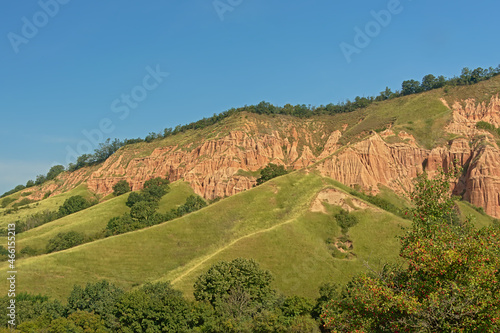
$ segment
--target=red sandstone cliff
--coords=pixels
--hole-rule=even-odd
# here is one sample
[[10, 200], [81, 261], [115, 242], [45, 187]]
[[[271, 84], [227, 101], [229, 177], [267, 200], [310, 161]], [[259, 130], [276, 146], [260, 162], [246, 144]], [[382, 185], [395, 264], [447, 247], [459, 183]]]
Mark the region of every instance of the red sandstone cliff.
[[[301, 126], [285, 121], [273, 126], [261, 119], [247, 119], [244, 126], [228, 131], [226, 135], [216, 135], [212, 138], [181, 145], [169, 145], [156, 148], [146, 157], [133, 157], [143, 153], [139, 148], [129, 147], [120, 150], [100, 166], [61, 175], [56, 183], [51, 183], [32, 195], [33, 199], [40, 199], [47, 190], [56, 194], [73, 187], [85, 181], [91, 191], [102, 194], [109, 194], [117, 181], [125, 179], [132, 185], [133, 190], [139, 190], [145, 181], [153, 177], [168, 177], [172, 181], [183, 179], [189, 183], [196, 193], [208, 199], [233, 195], [255, 186], [256, 179], [248, 173], [261, 169], [269, 163], [282, 164], [294, 170], [312, 166], [325, 176], [333, 178], [349, 186], [357, 185], [366, 190], [376, 192], [381, 184], [400, 192], [410, 188], [412, 178], [425, 169], [432, 174], [439, 167], [445, 167], [456, 160], [468, 170], [456, 186], [454, 192], [461, 195], [473, 204], [484, 208], [487, 213], [500, 218], [500, 158], [499, 149], [489, 133], [475, 129], [476, 121], [486, 121], [500, 127], [500, 101], [497, 95], [488, 103], [476, 103], [472, 100], [457, 102], [452, 106], [453, 116], [445, 131], [461, 135], [446, 145], [429, 150], [420, 147], [411, 134], [401, 131], [397, 134], [399, 143], [388, 143], [387, 139], [397, 136], [391, 129], [378, 134], [374, 132], [364, 140], [343, 147], [338, 143], [343, 133], [339, 130], [325, 132], [326, 126], [320, 119], [314, 123], [316, 130], [310, 131], [311, 120], [304, 120]], [[348, 125], [338, 125], [343, 132]]]

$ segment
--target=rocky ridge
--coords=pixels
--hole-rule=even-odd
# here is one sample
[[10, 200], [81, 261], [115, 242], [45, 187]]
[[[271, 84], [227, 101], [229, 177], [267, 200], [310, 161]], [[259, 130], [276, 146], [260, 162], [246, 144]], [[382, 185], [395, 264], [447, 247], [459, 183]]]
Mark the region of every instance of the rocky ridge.
[[[315, 124], [317, 129], [313, 134], [306, 125], [301, 127], [291, 122], [285, 122], [278, 129], [262, 131], [257, 128], [272, 127], [250, 117], [242, 128], [230, 130], [224, 135], [201, 141], [195, 144], [173, 145], [155, 148], [149, 156], [135, 157], [133, 149], [118, 151], [100, 166], [60, 175], [56, 182], [45, 185], [31, 195], [31, 199], [40, 199], [49, 190], [54, 195], [85, 182], [90, 190], [96, 193], [106, 195], [112, 192], [112, 185], [125, 178], [131, 185], [133, 190], [140, 190], [144, 182], [150, 178], [167, 176], [172, 181], [183, 179], [190, 184], [196, 193], [207, 199], [230, 196], [253, 187], [257, 183], [253, 173], [270, 163], [281, 164], [293, 169], [312, 168], [349, 186], [358, 186], [364, 190], [376, 193], [379, 185], [384, 185], [400, 193], [411, 188], [411, 179], [424, 170], [431, 174], [441, 167], [447, 168], [455, 160], [467, 170], [455, 186], [454, 192], [473, 204], [484, 208], [489, 215], [500, 217], [500, 153], [492, 135], [487, 132], [475, 129], [477, 121], [485, 121], [500, 127], [500, 100], [498, 95], [491, 98], [490, 103], [477, 103], [470, 99], [453, 104], [451, 121], [445, 130], [456, 136], [447, 145], [428, 150], [419, 146], [413, 136], [403, 131], [398, 132], [388, 129], [380, 133], [372, 132], [366, 139], [342, 147], [339, 142], [347, 126], [340, 123], [339, 129], [317, 134], [327, 128], [319, 119]], [[390, 143], [390, 138], [397, 138], [396, 143]], [[131, 158], [126, 158], [126, 154], [132, 154]]]

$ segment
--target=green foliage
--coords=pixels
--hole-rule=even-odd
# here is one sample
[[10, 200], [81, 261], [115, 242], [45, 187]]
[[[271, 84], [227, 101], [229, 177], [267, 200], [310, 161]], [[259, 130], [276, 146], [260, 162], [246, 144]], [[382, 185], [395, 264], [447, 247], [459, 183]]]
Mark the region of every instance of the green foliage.
[[46, 248], [47, 253], [64, 250], [81, 244], [85, 242], [85, 236], [81, 233], [73, 231], [67, 232], [58, 234], [53, 238], [48, 241]]
[[[191, 195], [186, 198], [186, 202], [177, 208], [163, 214], [157, 212], [159, 199], [149, 193], [140, 193], [132, 192], [127, 201], [127, 205], [132, 205], [129, 214], [124, 214], [123, 216], [111, 218], [106, 227], [106, 236], [115, 235], [140, 229], [149, 226], [168, 221], [200, 209], [207, 206], [206, 202], [200, 197], [196, 195]], [[151, 182], [145, 190], [165, 188], [166, 184], [159, 186]], [[143, 199], [148, 197], [150, 200]]]
[[70, 163], [68, 170], [71, 171], [75, 171], [83, 167], [94, 165], [103, 162], [113, 154], [120, 148], [126, 144], [128, 140], [122, 141], [115, 139], [112, 141], [108, 138], [104, 143], [100, 143], [98, 148], [94, 150], [94, 154], [84, 154], [78, 157], [76, 163]]
[[60, 174], [65, 171], [65, 167], [62, 165], [56, 165], [52, 167], [51, 167], [46, 176], [45, 175], [46, 180], [50, 180], [54, 179]]
[[262, 169], [261, 173], [261, 177], [257, 179], [257, 185], [259, 185], [273, 178], [287, 174], [287, 172], [284, 166], [282, 165], [278, 165], [271, 163]]
[[401, 92], [403, 96], [407, 95], [414, 94], [421, 92], [420, 84], [419, 81], [413, 80], [407, 80], [402, 82], [402, 88]]
[[28, 198], [23, 198], [18, 202], [14, 203], [12, 207], [15, 208], [16, 208], [28, 205], [29, 204], [34, 202], [36, 201]]
[[341, 226], [342, 232], [343, 234], [347, 234], [349, 228], [352, 227], [358, 223], [358, 219], [353, 215], [341, 208], [340, 212], [335, 215], [335, 218], [340, 228]]
[[421, 228], [430, 231], [434, 225], [445, 223], [450, 224], [457, 224], [456, 215], [454, 212], [454, 199], [448, 195], [450, 188], [450, 179], [458, 176], [460, 170], [457, 168], [448, 173], [442, 172], [432, 179], [429, 179], [425, 173], [418, 175], [415, 180], [414, 189], [409, 195], [415, 207], [409, 211], [413, 219], [413, 224], [415, 228]]
[[128, 192], [130, 192], [131, 188], [129, 183], [125, 180], [119, 180], [113, 187], [113, 193], [115, 196], [119, 196], [124, 194]]
[[107, 328], [114, 328], [118, 327], [118, 320], [115, 315], [117, 308], [117, 303], [121, 298], [124, 291], [105, 280], [103, 280], [94, 284], [88, 283], [85, 288], [75, 285], [68, 299], [68, 313], [71, 314], [79, 313], [79, 311], [83, 311], [92, 312], [100, 316], [104, 321]]
[[296, 317], [310, 314], [313, 308], [313, 304], [312, 301], [306, 298], [294, 295], [286, 298], [281, 308], [283, 313], [287, 317]]
[[133, 219], [130, 214], [125, 214], [119, 217], [114, 217], [109, 220], [106, 229], [106, 236], [116, 235], [136, 230], [146, 227], [146, 225], [140, 221]]
[[481, 121], [476, 123], [476, 128], [486, 130], [495, 135], [500, 136], [500, 128], [495, 127], [493, 124], [483, 121]]
[[211, 266], [207, 272], [199, 277], [195, 283], [194, 288], [194, 295], [196, 300], [201, 301], [207, 301], [212, 304], [228, 298], [231, 292], [237, 289], [247, 294], [250, 302], [257, 302], [262, 303], [268, 298], [274, 294], [274, 292], [270, 285], [272, 281], [272, 276], [268, 271], [262, 270], [256, 262], [251, 259], [237, 258], [230, 262], [222, 261]]
[[353, 190], [349, 192], [349, 193], [362, 199], [382, 209], [402, 218], [408, 219], [412, 219], [407, 214], [390, 202], [382, 198], [377, 196], [369, 195], [356, 191]]
[[123, 332], [186, 332], [190, 329], [191, 307], [189, 303], [183, 298], [182, 293], [172, 288], [169, 283], [157, 283], [153, 284], [148, 284], [136, 290], [131, 291], [122, 297], [117, 305], [117, 316]]
[[[48, 323], [52, 320], [60, 317], [64, 315], [64, 307], [59, 301], [53, 300], [49, 300], [49, 297], [40, 295], [33, 295], [25, 293], [17, 293], [15, 299], [16, 303], [16, 319], [15, 317], [16, 326], [24, 332], [27, 331], [22, 329], [22, 324], [40, 329], [48, 327]], [[2, 318], [7, 318], [7, 307], [10, 301], [10, 298], [5, 296], [0, 299], [1, 310]], [[7, 321], [5, 321], [0, 325], [5, 325]]]
[[24, 256], [33, 256], [38, 254], [38, 251], [30, 246], [27, 246], [22, 249], [21, 248], [20, 254]]
[[4, 198], [1, 203], [1, 207], [4, 208], [5, 208], [10, 204], [15, 201], [17, 200], [13, 198]]
[[129, 207], [133, 207], [136, 203], [141, 201], [145, 201], [145, 199], [142, 193], [137, 192], [133, 192], [129, 194], [126, 204]]
[[59, 213], [62, 217], [63, 216], [69, 215], [87, 208], [91, 206], [91, 203], [84, 198], [84, 197], [80, 195], [76, 195], [69, 198], [64, 201], [63, 205], [59, 207]]
[[20, 221], [16, 221], [16, 233], [22, 233], [37, 227], [55, 220], [59, 218], [60, 216], [59, 212], [46, 210], [44, 211], [38, 212], [27, 216], [27, 217]]
[[139, 201], [133, 205], [130, 211], [130, 216], [134, 219], [140, 221], [147, 221], [151, 219], [155, 214], [156, 210], [158, 207], [158, 205], [156, 201]]
[[190, 195], [186, 200], [186, 202], [177, 209], [177, 216], [182, 216], [189, 213], [196, 211], [207, 206], [207, 203], [200, 196], [196, 195]]
[[453, 222], [453, 200], [448, 195], [450, 179], [455, 173], [442, 173], [430, 181], [425, 174], [417, 177], [411, 196], [414, 204], [412, 228], [401, 239], [400, 257], [406, 262], [404, 266], [386, 264], [381, 272], [357, 276], [346, 286], [338, 299], [329, 301], [321, 316], [326, 328], [336, 332], [344, 332], [358, 330], [366, 331], [459, 332], [497, 332], [500, 328], [500, 276], [499, 272], [500, 262], [500, 229], [494, 225], [477, 231], [468, 220], [460, 225]]

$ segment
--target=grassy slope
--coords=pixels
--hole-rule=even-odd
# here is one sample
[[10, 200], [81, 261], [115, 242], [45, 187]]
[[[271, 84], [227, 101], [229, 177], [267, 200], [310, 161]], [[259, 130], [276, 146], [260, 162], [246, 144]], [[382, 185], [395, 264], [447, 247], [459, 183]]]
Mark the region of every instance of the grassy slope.
[[[32, 214], [38, 213], [46, 210], [57, 211], [62, 204], [63, 204], [65, 200], [72, 196], [79, 195], [89, 198], [92, 196], [90, 191], [87, 189], [86, 185], [82, 184], [73, 189], [69, 191], [43, 200], [35, 203], [30, 204], [26, 206], [27, 208], [20, 209], [16, 212], [11, 214], [3, 215], [3, 213], [8, 209], [0, 209], [0, 227], [5, 227], [9, 223], [13, 222], [17, 220], [21, 220]], [[16, 193], [8, 197], [16, 198], [20, 196], [20, 193]]]
[[[315, 297], [319, 284], [328, 281], [344, 282], [354, 273], [363, 270], [363, 259], [375, 264], [386, 259], [395, 259], [398, 246], [394, 236], [399, 230], [398, 223], [408, 223], [383, 212], [359, 212], [361, 223], [350, 230], [358, 258], [350, 261], [335, 259], [328, 253], [324, 239], [340, 234], [332, 216], [308, 211], [311, 202], [318, 191], [333, 184], [331, 180], [314, 175], [297, 172], [274, 180], [264, 185], [231, 197], [187, 216], [146, 229], [97, 241], [61, 252], [17, 261], [19, 291], [48, 294], [64, 300], [74, 284], [83, 284], [105, 278], [125, 288], [160, 279], [175, 280], [175, 285], [189, 296], [194, 278], [207, 269], [213, 261], [240, 256], [254, 258], [274, 274], [276, 287], [285, 292]], [[1, 272], [7, 272], [6, 262], [0, 265]]]
[[460, 212], [460, 218], [463, 220], [468, 217], [472, 217], [472, 221], [477, 228], [479, 228], [491, 225], [493, 221], [493, 218], [485, 214], [482, 214], [475, 210], [471, 204], [467, 202], [459, 201], [457, 202]]
[[[88, 236], [92, 236], [102, 231], [106, 226], [110, 218], [121, 215], [129, 211], [129, 208], [125, 205], [128, 195], [122, 195], [82, 211], [75, 213], [21, 234], [17, 238], [18, 242], [17, 245], [18, 251], [27, 246], [37, 249], [44, 249], [49, 240], [61, 232], [75, 231], [83, 233]], [[187, 183], [179, 181], [172, 184], [170, 192], [161, 199], [159, 211], [165, 212], [184, 203], [187, 196], [194, 193]]]

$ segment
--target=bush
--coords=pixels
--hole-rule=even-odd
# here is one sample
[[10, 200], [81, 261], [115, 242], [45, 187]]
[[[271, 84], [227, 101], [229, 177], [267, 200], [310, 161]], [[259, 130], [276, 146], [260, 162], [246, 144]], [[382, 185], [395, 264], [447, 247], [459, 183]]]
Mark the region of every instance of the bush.
[[6, 208], [9, 204], [17, 200], [13, 198], [4, 198], [1, 203], [2, 208]]
[[142, 222], [134, 219], [128, 214], [124, 214], [123, 216], [111, 218], [108, 223], [106, 227], [106, 236], [116, 235], [136, 230], [146, 227], [146, 225]]
[[282, 165], [278, 165], [271, 163], [262, 169], [261, 173], [261, 177], [257, 179], [257, 185], [259, 185], [273, 178], [283, 175], [287, 174], [287, 172], [284, 166]]
[[126, 205], [131, 208], [132, 207], [138, 202], [143, 201], [145, 200], [144, 196], [141, 193], [137, 192], [134, 192], [130, 193], [127, 199]]
[[40, 212], [27, 216], [24, 220], [16, 222], [16, 233], [24, 232], [37, 227], [44, 224], [55, 220], [59, 218], [59, 213], [56, 211], [52, 211], [47, 210]]
[[500, 276], [498, 270], [500, 266], [500, 257], [498, 251], [500, 244], [500, 229], [495, 225], [478, 230], [467, 220], [458, 225], [453, 220], [454, 201], [449, 195], [451, 174], [442, 173], [431, 180], [424, 174], [416, 178], [414, 189], [410, 194], [414, 207], [411, 211], [413, 218], [412, 228], [401, 238], [400, 258], [405, 261], [402, 265], [386, 264], [380, 272], [373, 272], [356, 276], [344, 287], [341, 296], [331, 300], [323, 309], [322, 319], [326, 330], [380, 332], [499, 332], [500, 324], [495, 318], [500, 317]]
[[135, 332], [187, 332], [191, 327], [191, 320], [192, 315], [191, 306], [188, 301], [185, 300], [180, 291], [174, 290], [168, 282], [159, 282], [152, 284], [147, 284], [140, 288], [127, 293], [120, 300], [117, 306], [117, 317], [121, 325]]
[[18, 202], [14, 203], [12, 207], [15, 208], [16, 208], [28, 205], [29, 204], [34, 202], [36, 201], [31, 199], [25, 198], [24, 198]]
[[158, 206], [159, 205], [155, 202], [142, 201], [135, 203], [133, 207], [131, 208], [130, 215], [133, 219], [140, 221], [147, 221], [151, 219], [151, 218], [155, 213]]
[[262, 270], [256, 262], [251, 259], [237, 258], [230, 262], [222, 261], [211, 266], [207, 272], [198, 277], [194, 286], [194, 296], [197, 301], [208, 301], [214, 305], [218, 300], [222, 300], [227, 298], [232, 290], [241, 290], [247, 294], [251, 302], [263, 303], [265, 299], [273, 295], [275, 291], [271, 288], [272, 276], [268, 271]]
[[73, 231], [64, 233], [60, 233], [53, 238], [49, 240], [46, 249], [47, 253], [64, 250], [81, 244], [85, 242], [85, 236], [81, 233]]
[[337, 223], [341, 228], [342, 229], [342, 233], [346, 234], [347, 233], [349, 228], [352, 227], [358, 223], [358, 221], [357, 217], [353, 215], [342, 209], [341, 210], [338, 214], [334, 215], [337, 222]]
[[88, 283], [85, 288], [75, 285], [68, 299], [68, 314], [74, 314], [83, 311], [92, 312], [102, 317], [107, 327], [112, 328], [116, 328], [118, 324], [115, 314], [117, 309], [116, 304], [123, 294], [123, 290], [105, 280], [93, 284], [92, 283]]
[[120, 180], [120, 181], [116, 183], [113, 187], [113, 193], [115, 196], [119, 196], [124, 194], [128, 192], [130, 192], [131, 188], [129, 183], [125, 180]]
[[196, 211], [202, 208], [207, 206], [207, 203], [200, 196], [196, 195], [190, 195], [186, 200], [186, 201], [182, 206], [178, 207], [177, 211], [177, 215], [180, 216]]
[[87, 208], [91, 206], [91, 205], [83, 196], [79, 195], [75, 196], [73, 196], [65, 200], [65, 201], [62, 206], [59, 207], [59, 212], [61, 216], [65, 216], [82, 210]]
[[26, 256], [34, 256], [38, 254], [38, 251], [30, 246], [25, 246], [20, 252], [21, 255]]

